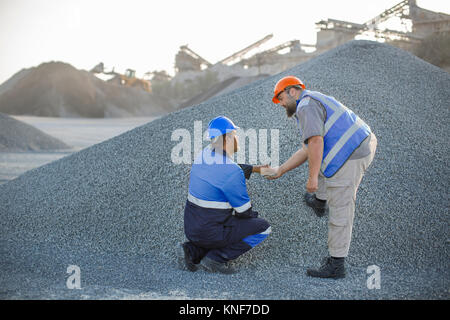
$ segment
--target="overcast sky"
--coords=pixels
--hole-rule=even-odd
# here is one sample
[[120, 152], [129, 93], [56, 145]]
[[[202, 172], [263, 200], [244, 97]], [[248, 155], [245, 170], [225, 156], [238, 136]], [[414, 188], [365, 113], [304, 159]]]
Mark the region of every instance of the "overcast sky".
[[[108, 69], [113, 67], [122, 72], [127, 68], [135, 69], [138, 75], [155, 70], [165, 70], [173, 75], [175, 56], [180, 46], [186, 44], [205, 59], [214, 63], [245, 47], [269, 34], [274, 37], [258, 50], [268, 49], [286, 41], [297, 39], [304, 43], [314, 44], [316, 40], [316, 22], [328, 18], [363, 23], [396, 4], [400, 0], [319, 0], [313, 1], [287, 0], [281, 1], [269, 0], [159, 0], [128, 0], [124, 1], [106, 0], [0, 0], [0, 84], [21, 69], [35, 66], [48, 61], [61, 61], [69, 63], [77, 68], [88, 70], [98, 63], [103, 61]], [[450, 0], [417, 0], [419, 7], [450, 14]]]

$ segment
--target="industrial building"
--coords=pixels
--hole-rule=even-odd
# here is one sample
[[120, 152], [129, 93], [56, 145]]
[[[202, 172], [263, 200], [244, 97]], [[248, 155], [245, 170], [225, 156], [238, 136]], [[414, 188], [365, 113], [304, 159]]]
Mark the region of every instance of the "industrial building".
[[[363, 24], [329, 18], [315, 23], [318, 29], [316, 44], [304, 44], [297, 40], [288, 41], [268, 50], [258, 53], [248, 58], [243, 56], [272, 38], [271, 34], [243, 49], [216, 63], [209, 62], [196, 53], [186, 45], [181, 46], [175, 60], [176, 79], [182, 80], [191, 79], [204, 70], [219, 72], [219, 79], [224, 81], [227, 77], [236, 76], [254, 76], [262, 74], [274, 74], [287, 69], [351, 40], [358, 39], [376, 39], [382, 42], [386, 42], [406, 50], [410, 50], [424, 38], [436, 32], [450, 32], [450, 15], [431, 11], [417, 6], [416, 0], [404, 0], [376, 16]], [[389, 23], [392, 19], [396, 21], [398, 25], [396, 29], [389, 29]]]

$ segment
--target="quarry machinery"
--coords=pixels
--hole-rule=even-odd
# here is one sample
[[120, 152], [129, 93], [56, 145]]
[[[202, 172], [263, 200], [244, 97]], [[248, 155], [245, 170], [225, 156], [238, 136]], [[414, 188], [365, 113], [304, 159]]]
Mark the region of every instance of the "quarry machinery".
[[304, 47], [311, 48], [315, 48], [315, 45], [307, 44], [303, 44], [298, 40], [291, 40], [264, 51], [256, 54], [246, 59], [240, 60], [239, 64], [250, 67], [255, 66], [260, 66], [266, 64], [273, 64], [281, 60], [280, 51], [288, 49], [290, 53], [305, 53], [302, 49]]
[[113, 77], [107, 81], [111, 83], [114, 83], [128, 87], [132, 87], [140, 89], [150, 93], [152, 92], [151, 86], [151, 82], [149, 80], [137, 78], [136, 75], [136, 71], [132, 69], [126, 69], [125, 75], [114, 71], [114, 67], [111, 71], [105, 71], [103, 62], [101, 62], [89, 71], [95, 74], [112, 75]]
[[241, 50], [240, 50], [225, 58], [216, 63], [217, 64], [227, 64], [235, 60], [240, 58], [250, 51], [260, 46], [264, 43], [271, 39], [273, 36], [273, 34], [270, 34], [252, 44]]
[[[177, 73], [181, 72], [192, 71], [201, 71], [208, 68], [213, 66], [213, 64], [209, 62], [198, 54], [192, 50], [186, 45], [182, 45], [175, 57], [175, 70]], [[215, 65], [221, 64], [226, 65], [234, 61], [239, 59], [247, 53], [253, 49], [258, 47], [273, 37], [273, 34], [270, 34], [248, 46], [238, 51], [214, 64]]]
[[141, 79], [136, 77], [135, 72], [135, 70], [130, 69], [126, 69], [126, 70], [125, 74], [119, 74], [120, 84], [125, 86], [138, 88], [150, 93], [151, 93], [151, 84], [149, 80]]
[[200, 71], [213, 65], [203, 58], [191, 49], [186, 45], [181, 45], [179, 51], [175, 58], [175, 68], [176, 72], [195, 71]]
[[[323, 20], [316, 23], [317, 27], [321, 30], [317, 33], [317, 48], [323, 50], [327, 50], [353, 39], [358, 35], [365, 33], [373, 35], [375, 38], [384, 40], [390, 42], [403, 43], [402, 47], [406, 49], [411, 45], [419, 42], [425, 37], [435, 32], [450, 32], [450, 15], [443, 13], [435, 12], [418, 7], [415, 0], [404, 0], [389, 8], [370, 20], [362, 24], [332, 19]], [[385, 28], [381, 28], [381, 24], [393, 18], [397, 18], [403, 30], [396, 30]]]

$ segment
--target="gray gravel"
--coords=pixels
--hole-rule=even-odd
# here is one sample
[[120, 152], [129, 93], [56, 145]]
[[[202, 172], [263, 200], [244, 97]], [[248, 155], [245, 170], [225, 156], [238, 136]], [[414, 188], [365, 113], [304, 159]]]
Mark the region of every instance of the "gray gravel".
[[53, 150], [70, 149], [71, 147], [58, 139], [49, 135], [42, 131], [30, 125], [15, 119], [5, 114], [0, 113], [0, 152], [21, 151], [32, 151]]
[[[62, 159], [28, 172], [0, 187], [0, 299], [26, 298], [120, 298], [125, 293], [139, 297], [149, 292], [167, 296], [179, 295], [190, 298], [267, 299], [450, 299], [448, 191], [449, 187], [449, 128], [450, 74], [394, 47], [370, 41], [352, 41], [281, 74], [254, 83], [191, 108], [184, 109]], [[224, 113], [242, 128], [280, 129], [280, 162], [285, 161], [300, 145], [295, 123], [287, 119], [283, 110], [271, 103], [272, 88], [278, 79], [287, 73], [303, 78], [308, 88], [332, 95], [352, 109], [368, 123], [378, 137], [378, 152], [359, 189], [352, 244], [347, 262], [348, 277], [338, 281], [307, 278], [306, 267], [318, 265], [327, 252], [327, 218], [319, 218], [302, 202], [308, 167], [301, 167], [273, 182], [256, 175], [247, 183], [254, 208], [271, 223], [273, 232], [267, 240], [234, 262], [240, 273], [230, 276], [178, 270], [173, 249], [183, 238], [183, 209], [186, 198], [190, 165], [176, 165], [171, 162], [171, 149], [178, 142], [170, 141], [173, 129], [185, 128], [192, 132], [194, 120], [202, 120], [205, 128], [211, 118]], [[66, 269], [71, 263], [81, 267], [82, 290], [65, 289]], [[381, 290], [368, 290], [366, 268], [374, 263], [381, 269]]]

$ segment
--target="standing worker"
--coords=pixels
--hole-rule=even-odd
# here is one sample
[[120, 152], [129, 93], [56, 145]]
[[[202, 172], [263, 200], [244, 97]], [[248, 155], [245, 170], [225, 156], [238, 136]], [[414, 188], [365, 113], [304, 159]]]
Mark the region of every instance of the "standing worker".
[[179, 261], [182, 267], [195, 272], [199, 264], [208, 271], [229, 274], [236, 272], [226, 262], [235, 259], [261, 242], [268, 236], [271, 230], [269, 223], [263, 219], [258, 218], [258, 212], [254, 211], [248, 194], [245, 179], [250, 177], [252, 172], [260, 173], [262, 166], [238, 165], [230, 158], [238, 149], [238, 139], [236, 135], [237, 126], [227, 117], [221, 116], [212, 120], [209, 124], [208, 131], [211, 142], [211, 146], [206, 147], [195, 159], [191, 169], [188, 198], [185, 206], [184, 219], [185, 236], [190, 240], [180, 245], [179, 249]]
[[345, 271], [344, 260], [348, 255], [351, 239], [357, 190], [364, 174], [374, 158], [377, 144], [377, 140], [370, 127], [353, 112], [334, 98], [315, 91], [306, 90], [302, 81], [294, 76], [288, 76], [279, 80], [275, 86], [274, 91], [273, 102], [285, 108], [288, 117], [295, 117], [299, 127], [302, 143], [302, 147], [280, 166], [274, 169], [273, 175], [268, 179], [277, 179], [287, 172], [299, 166], [308, 160], [309, 170], [309, 176], [306, 185], [307, 192], [304, 199], [307, 205], [313, 208], [317, 216], [323, 216], [328, 206], [329, 211], [328, 234], [328, 249], [330, 255], [319, 269], [308, 269], [307, 274], [312, 277], [331, 278], [345, 278]]

